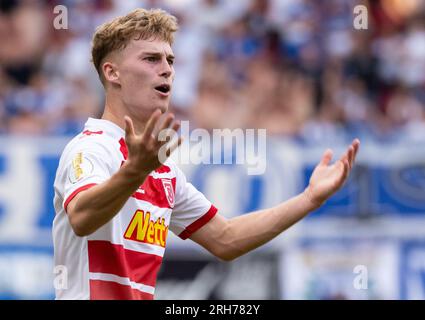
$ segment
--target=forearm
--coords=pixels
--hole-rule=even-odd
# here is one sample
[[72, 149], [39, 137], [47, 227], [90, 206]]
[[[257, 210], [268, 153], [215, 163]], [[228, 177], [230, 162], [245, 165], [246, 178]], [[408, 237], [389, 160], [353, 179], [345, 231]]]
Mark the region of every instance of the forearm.
[[293, 225], [319, 206], [311, 201], [307, 191], [304, 192], [275, 207], [236, 217], [228, 221], [227, 227], [223, 235], [223, 240], [225, 243], [225, 251], [224, 256], [229, 260], [236, 258], [268, 242]]
[[68, 206], [67, 210], [71, 224], [76, 234], [80, 236], [85, 236], [92, 233], [112, 219], [119, 211], [128, 199], [138, 188], [142, 184], [146, 177], [138, 175], [127, 163], [119, 169], [119, 171], [108, 180], [81, 193], [74, 198]]

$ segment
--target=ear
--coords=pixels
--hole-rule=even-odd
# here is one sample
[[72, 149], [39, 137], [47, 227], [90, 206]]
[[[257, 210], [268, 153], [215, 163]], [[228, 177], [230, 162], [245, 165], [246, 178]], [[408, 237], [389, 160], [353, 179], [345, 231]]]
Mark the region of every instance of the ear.
[[114, 84], [120, 85], [120, 81], [119, 72], [117, 69], [117, 65], [111, 62], [107, 62], [109, 61], [102, 63], [102, 69], [104, 76], [105, 80]]

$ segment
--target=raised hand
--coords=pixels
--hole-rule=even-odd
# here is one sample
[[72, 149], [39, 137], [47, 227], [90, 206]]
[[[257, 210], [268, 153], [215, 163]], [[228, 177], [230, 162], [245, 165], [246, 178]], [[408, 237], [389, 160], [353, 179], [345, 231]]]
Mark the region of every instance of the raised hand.
[[[174, 139], [167, 146], [168, 141], [162, 141], [158, 138], [158, 134], [153, 133], [161, 115], [161, 110], [156, 110], [149, 119], [144, 129], [143, 133], [139, 135], [135, 133], [133, 123], [130, 117], [125, 116], [125, 140], [128, 150], [128, 154], [127, 165], [132, 167], [135, 171], [142, 176], [146, 176], [161, 165], [164, 160], [159, 158], [159, 152], [162, 147], [166, 145], [168, 157], [181, 143], [183, 138]], [[176, 132], [180, 127], [180, 123], [174, 120], [174, 114], [169, 114], [157, 131], [159, 133], [163, 130], [174, 130], [170, 132]]]
[[330, 148], [326, 150], [320, 162], [314, 170], [310, 179], [309, 185], [304, 192], [312, 203], [317, 206], [321, 205], [332, 195], [341, 188], [347, 179], [352, 168], [361, 142], [356, 138], [338, 161], [331, 165], [330, 164], [333, 152]]

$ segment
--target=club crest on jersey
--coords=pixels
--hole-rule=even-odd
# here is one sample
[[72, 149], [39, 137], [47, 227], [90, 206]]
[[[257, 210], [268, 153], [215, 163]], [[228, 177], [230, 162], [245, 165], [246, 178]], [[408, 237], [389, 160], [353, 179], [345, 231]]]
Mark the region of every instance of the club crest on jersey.
[[167, 200], [171, 208], [173, 208], [175, 199], [174, 192], [171, 180], [163, 178], [164, 179], [161, 179], [164, 189]]

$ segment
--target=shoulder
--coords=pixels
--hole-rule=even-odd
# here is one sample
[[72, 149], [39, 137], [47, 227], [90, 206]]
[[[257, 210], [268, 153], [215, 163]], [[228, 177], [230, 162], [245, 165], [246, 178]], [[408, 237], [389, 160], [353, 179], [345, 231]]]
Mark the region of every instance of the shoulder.
[[99, 154], [108, 153], [119, 152], [119, 141], [116, 141], [109, 136], [103, 133], [95, 134], [93, 135], [87, 134], [83, 131], [72, 139], [66, 146], [63, 152], [63, 155], [82, 151], [92, 153], [101, 153]]
[[92, 162], [103, 163], [109, 168], [113, 168], [120, 165], [122, 160], [122, 156], [119, 149], [119, 141], [116, 141], [111, 137], [105, 134], [86, 135], [83, 131], [72, 139], [65, 147], [62, 153], [59, 167], [65, 166], [73, 161], [76, 157], [87, 158], [91, 159]]

